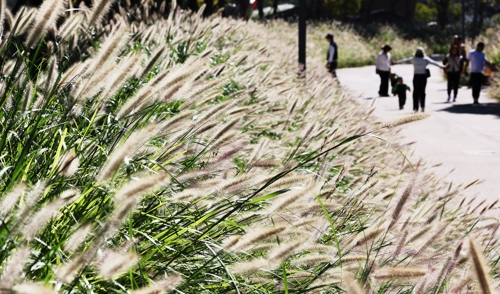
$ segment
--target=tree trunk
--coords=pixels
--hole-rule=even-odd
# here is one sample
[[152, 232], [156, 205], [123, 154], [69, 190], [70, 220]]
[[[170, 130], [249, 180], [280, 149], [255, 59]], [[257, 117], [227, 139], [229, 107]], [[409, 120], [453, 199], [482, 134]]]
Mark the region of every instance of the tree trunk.
[[478, 29], [477, 31], [478, 19], [478, 7], [479, 2], [478, 0], [474, 0], [474, 4], [473, 19], [472, 35], [472, 39], [474, 43], [475, 38], [477, 35]]
[[438, 14], [437, 19], [438, 25], [442, 28], [449, 24], [448, 13], [450, 2], [450, 0], [437, 0], [435, 1]]
[[276, 18], [278, 11], [278, 0], [273, 0], [273, 14]]
[[478, 35], [481, 30], [483, 25], [484, 17], [485, 3], [484, 1], [480, 1], [478, 8], [478, 19], [477, 32]]

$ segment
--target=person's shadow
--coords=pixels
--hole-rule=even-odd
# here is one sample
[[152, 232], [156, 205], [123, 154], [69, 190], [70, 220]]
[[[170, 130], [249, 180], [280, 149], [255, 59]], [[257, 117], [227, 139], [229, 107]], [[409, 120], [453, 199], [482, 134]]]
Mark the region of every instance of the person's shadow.
[[452, 113], [463, 114], [467, 114], [490, 115], [496, 115], [500, 117], [500, 103], [480, 103], [479, 105], [467, 104], [453, 104], [448, 107], [439, 111], [446, 111]]

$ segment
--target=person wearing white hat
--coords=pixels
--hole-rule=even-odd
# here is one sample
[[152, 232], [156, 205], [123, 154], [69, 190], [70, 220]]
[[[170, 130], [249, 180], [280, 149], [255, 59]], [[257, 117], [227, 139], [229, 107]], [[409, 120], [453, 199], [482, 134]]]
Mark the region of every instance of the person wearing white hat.
[[378, 55], [376, 59], [376, 72], [380, 77], [381, 81], [378, 94], [382, 97], [389, 97], [389, 92], [388, 94], [389, 86], [389, 81], [391, 69], [391, 57], [390, 52], [392, 49], [390, 45], [386, 45], [382, 47], [382, 51]]

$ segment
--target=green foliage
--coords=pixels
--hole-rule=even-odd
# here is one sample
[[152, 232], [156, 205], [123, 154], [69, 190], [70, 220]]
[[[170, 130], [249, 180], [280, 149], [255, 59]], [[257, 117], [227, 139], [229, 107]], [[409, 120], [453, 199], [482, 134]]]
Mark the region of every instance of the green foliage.
[[361, 0], [325, 0], [323, 3], [326, 10], [332, 14], [337, 17], [343, 17], [351, 15], [354, 15], [358, 13], [361, 7]]
[[436, 20], [437, 12], [436, 8], [432, 7], [421, 2], [417, 2], [414, 17], [415, 20], [419, 22], [426, 23]]

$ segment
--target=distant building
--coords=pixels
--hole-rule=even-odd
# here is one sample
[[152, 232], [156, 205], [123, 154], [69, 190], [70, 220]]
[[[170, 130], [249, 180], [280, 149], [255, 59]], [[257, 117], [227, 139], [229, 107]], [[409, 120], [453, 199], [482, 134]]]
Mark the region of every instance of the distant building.
[[386, 17], [395, 17], [395, 19], [413, 21], [417, 0], [362, 0], [362, 4], [360, 12], [360, 17], [363, 19], [379, 19], [390, 20]]

